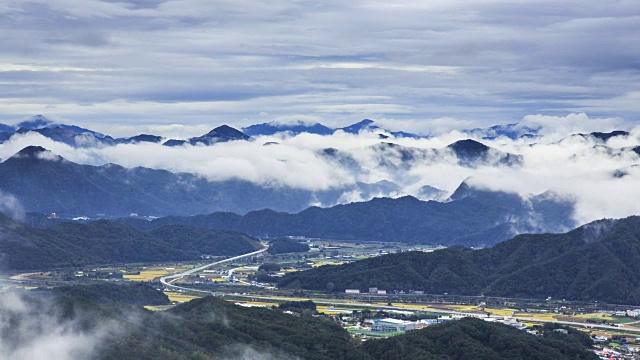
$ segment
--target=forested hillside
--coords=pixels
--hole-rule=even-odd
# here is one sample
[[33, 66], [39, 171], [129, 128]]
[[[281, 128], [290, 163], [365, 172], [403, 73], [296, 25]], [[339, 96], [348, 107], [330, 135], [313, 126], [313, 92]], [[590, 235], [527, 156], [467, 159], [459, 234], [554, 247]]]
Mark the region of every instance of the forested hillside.
[[202, 229], [183, 226], [169, 226], [150, 231], [143, 231], [123, 224], [102, 220], [86, 224], [66, 222], [49, 228], [37, 229], [12, 220], [0, 213], [0, 270], [39, 270], [57, 267], [78, 266], [89, 264], [140, 262], [175, 260], [193, 260], [200, 259], [202, 255], [227, 256], [251, 252], [262, 248], [257, 240], [247, 235], [237, 232]]
[[[548, 194], [542, 194], [525, 201], [516, 194], [480, 190], [463, 183], [452, 196], [450, 202], [422, 201], [409, 196], [395, 199], [377, 198], [370, 201], [340, 205], [329, 208], [313, 207], [296, 214], [289, 214], [267, 210], [255, 211], [242, 216], [226, 212], [186, 217], [171, 216], [149, 221], [139, 219], [125, 218], [118, 221], [144, 229], [151, 229], [167, 225], [179, 224], [216, 229], [226, 229], [244, 232], [252, 235], [277, 237], [291, 235], [350, 240], [370, 240], [425, 244], [463, 244], [467, 246], [489, 246], [510, 238], [516, 233], [527, 232], [560, 232], [575, 227], [571, 216], [574, 205], [570, 202], [559, 201]], [[533, 226], [532, 218], [538, 219]]]
[[582, 300], [597, 300], [615, 303], [640, 304], [640, 241], [640, 217], [630, 217], [622, 220], [602, 220], [584, 226], [564, 234], [521, 235], [488, 249], [472, 250], [461, 248], [450, 248], [431, 253], [413, 252], [382, 256], [339, 266], [327, 266], [302, 272], [287, 274], [278, 283], [279, 287], [325, 290], [330, 282], [336, 292], [349, 288], [365, 290], [371, 287], [390, 290], [420, 290], [435, 294], [482, 295], [544, 298], [549, 297]]
[[453, 321], [410, 332], [403, 335], [380, 340], [371, 340], [364, 343], [363, 349], [375, 359], [394, 360], [410, 359], [431, 360], [453, 360], [462, 359], [485, 360], [519, 360], [523, 359], [532, 360], [567, 359], [584, 360], [599, 359], [595, 354], [584, 349], [591, 346], [592, 342], [588, 335], [573, 329], [568, 329], [568, 335], [552, 331], [554, 325], [547, 326], [549, 331], [545, 331], [543, 336], [533, 336], [509, 326], [497, 323], [489, 323], [479, 319], [471, 318], [465, 318], [458, 321]]

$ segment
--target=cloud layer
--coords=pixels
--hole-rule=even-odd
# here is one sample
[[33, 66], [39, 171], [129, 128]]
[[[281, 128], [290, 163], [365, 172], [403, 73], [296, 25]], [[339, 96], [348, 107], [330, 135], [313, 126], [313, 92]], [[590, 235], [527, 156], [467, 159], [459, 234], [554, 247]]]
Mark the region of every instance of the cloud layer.
[[227, 122], [239, 126], [261, 121], [297, 118], [323, 119], [330, 125], [341, 125], [368, 117], [399, 123], [420, 122], [482, 124], [504, 122], [537, 113], [556, 115], [586, 111], [597, 117], [619, 116], [635, 121], [640, 113], [639, 70], [640, 48], [636, 34], [640, 31], [640, 4], [634, 1], [601, 2], [532, 0], [514, 2], [469, 0], [461, 1], [405, 1], [398, 5], [384, 1], [282, 1], [122, 0], [57, 0], [6, 0], [0, 6], [0, 93], [0, 121], [11, 122], [39, 112], [107, 132], [109, 125], [182, 123], [216, 125]]
[[[390, 180], [402, 189], [392, 196], [408, 195], [429, 199], [421, 190], [423, 186], [429, 185], [452, 193], [465, 178], [473, 185], [487, 189], [515, 192], [526, 198], [547, 191], [554, 196], [576, 200], [575, 221], [582, 223], [606, 217], [623, 217], [640, 213], [640, 156], [630, 148], [640, 145], [640, 128], [614, 118], [595, 120], [584, 114], [572, 114], [565, 117], [527, 116], [517, 127], [539, 128], [540, 138], [513, 140], [503, 136], [490, 140], [477, 138], [478, 134], [450, 131], [427, 139], [393, 138], [381, 140], [378, 131], [349, 134], [340, 131], [329, 137], [304, 133], [297, 136], [281, 135], [256, 137], [253, 141], [237, 141], [206, 146], [169, 147], [148, 143], [91, 148], [74, 148], [32, 133], [14, 137], [0, 146], [0, 157], [5, 159], [29, 145], [40, 145], [74, 162], [95, 165], [114, 163], [130, 168], [138, 166], [199, 174], [211, 181], [242, 179], [266, 186], [305, 189], [313, 191], [342, 188], [359, 182], [370, 183]], [[471, 167], [460, 163], [446, 145], [470, 137], [504, 153], [521, 156], [521, 164], [512, 166], [481, 164]], [[631, 130], [630, 135], [611, 138], [607, 142], [574, 134], [598, 130], [609, 131], [617, 128]], [[369, 200], [360, 193], [351, 191], [343, 195], [341, 202]], [[265, 147], [266, 142], [277, 142]]]

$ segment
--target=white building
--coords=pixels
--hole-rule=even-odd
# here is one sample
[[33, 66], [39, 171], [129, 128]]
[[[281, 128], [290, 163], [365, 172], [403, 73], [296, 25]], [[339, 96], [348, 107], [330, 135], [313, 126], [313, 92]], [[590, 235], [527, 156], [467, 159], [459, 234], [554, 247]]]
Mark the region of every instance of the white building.
[[408, 321], [387, 318], [385, 319], [373, 319], [372, 331], [385, 332], [401, 332], [408, 331], [416, 329], [416, 323]]

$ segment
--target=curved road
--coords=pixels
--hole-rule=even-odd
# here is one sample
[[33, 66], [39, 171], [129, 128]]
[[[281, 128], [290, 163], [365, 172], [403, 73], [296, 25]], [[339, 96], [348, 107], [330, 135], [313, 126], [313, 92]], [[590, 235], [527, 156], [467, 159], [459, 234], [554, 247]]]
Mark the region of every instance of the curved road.
[[257, 255], [264, 252], [268, 249], [268, 245], [265, 245], [263, 249], [249, 253], [240, 255], [208, 264], [195, 268], [186, 271], [181, 273], [165, 276], [160, 278], [160, 281], [165, 287], [170, 288], [200, 292], [207, 293], [213, 293], [209, 291], [193, 289], [174, 285], [172, 283], [181, 278], [206, 269], [213, 266], [219, 265], [224, 263], [231, 262], [247, 257]]

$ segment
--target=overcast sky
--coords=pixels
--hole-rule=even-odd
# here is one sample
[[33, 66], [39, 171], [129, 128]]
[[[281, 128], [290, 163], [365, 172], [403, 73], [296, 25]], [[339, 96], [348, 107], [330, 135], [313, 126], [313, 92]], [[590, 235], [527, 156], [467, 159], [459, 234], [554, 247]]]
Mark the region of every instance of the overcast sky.
[[530, 114], [559, 115], [584, 112], [591, 118], [620, 118], [634, 122], [640, 119], [640, 1], [624, 1], [494, 1], [425, 0], [396, 2], [372, 0], [333, 1], [155, 0], [3, 0], [0, 4], [0, 122], [13, 123], [36, 114], [83, 125], [97, 125], [101, 128], [118, 125], [179, 124], [215, 126], [224, 123], [239, 126], [268, 121], [301, 119], [319, 121], [329, 125], [345, 125], [368, 117], [415, 131], [433, 124], [457, 124], [461, 127], [517, 121]]

